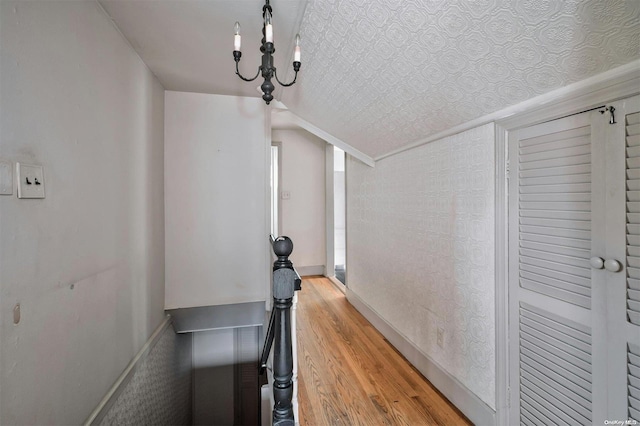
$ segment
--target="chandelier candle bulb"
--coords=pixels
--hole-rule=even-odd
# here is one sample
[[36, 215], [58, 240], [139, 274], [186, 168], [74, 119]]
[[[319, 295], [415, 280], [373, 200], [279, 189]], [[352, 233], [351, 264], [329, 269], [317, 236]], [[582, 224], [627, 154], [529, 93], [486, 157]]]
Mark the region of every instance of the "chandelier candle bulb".
[[294, 58], [294, 62], [300, 62], [301, 53], [300, 46], [300, 38], [299, 34], [297, 34], [295, 40]]
[[240, 26], [239, 22], [236, 22], [234, 28], [235, 35], [234, 38], [234, 51], [241, 51], [241, 43]]
[[265, 25], [265, 39], [267, 43], [273, 43], [273, 30], [271, 22]]

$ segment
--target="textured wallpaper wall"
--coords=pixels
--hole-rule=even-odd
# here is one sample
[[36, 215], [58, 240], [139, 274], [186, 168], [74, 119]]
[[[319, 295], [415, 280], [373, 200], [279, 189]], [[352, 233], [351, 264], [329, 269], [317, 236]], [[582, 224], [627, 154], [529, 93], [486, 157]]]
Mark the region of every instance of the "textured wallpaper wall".
[[[494, 126], [489, 124], [380, 160], [373, 169], [351, 158], [347, 165], [347, 281], [350, 289], [412, 343], [495, 410], [494, 208], [495, 189]], [[439, 327], [445, 329], [443, 347], [437, 345], [437, 331]]]
[[162, 335], [145, 359], [141, 363], [130, 380], [112, 405], [98, 423], [102, 425], [191, 425], [192, 394], [191, 387], [191, 358], [192, 338], [191, 334], [176, 334], [171, 326], [164, 329]]

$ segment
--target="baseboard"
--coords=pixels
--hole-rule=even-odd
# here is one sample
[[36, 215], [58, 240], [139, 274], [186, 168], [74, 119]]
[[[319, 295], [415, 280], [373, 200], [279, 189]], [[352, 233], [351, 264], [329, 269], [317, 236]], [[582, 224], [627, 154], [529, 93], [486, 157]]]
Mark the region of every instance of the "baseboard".
[[300, 276], [302, 277], [307, 276], [315, 276], [320, 275], [320, 276], [324, 275], [325, 269], [325, 265], [300, 266], [296, 265], [295, 268]]
[[84, 424], [89, 425], [99, 424], [113, 405], [119, 396], [128, 385], [135, 373], [137, 369], [147, 357], [155, 345], [161, 338], [165, 330], [171, 323], [171, 318], [168, 314], [133, 359], [130, 362], [104, 397], [87, 419]]
[[423, 353], [359, 297], [354, 292], [347, 288], [346, 293], [348, 301], [408, 360], [416, 368], [454, 405], [476, 425], [496, 425], [496, 414], [494, 410], [481, 400], [465, 386], [439, 366], [436, 362]]

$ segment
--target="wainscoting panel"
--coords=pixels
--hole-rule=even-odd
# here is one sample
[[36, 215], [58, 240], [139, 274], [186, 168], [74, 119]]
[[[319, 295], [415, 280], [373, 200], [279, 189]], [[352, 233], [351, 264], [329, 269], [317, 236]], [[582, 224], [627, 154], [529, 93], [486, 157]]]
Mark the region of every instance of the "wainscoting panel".
[[166, 326], [146, 353], [135, 364], [129, 375], [120, 384], [104, 407], [91, 424], [110, 425], [139, 425], [143, 424], [166, 425], [191, 425], [192, 391], [191, 366], [192, 334], [176, 334], [171, 326]]

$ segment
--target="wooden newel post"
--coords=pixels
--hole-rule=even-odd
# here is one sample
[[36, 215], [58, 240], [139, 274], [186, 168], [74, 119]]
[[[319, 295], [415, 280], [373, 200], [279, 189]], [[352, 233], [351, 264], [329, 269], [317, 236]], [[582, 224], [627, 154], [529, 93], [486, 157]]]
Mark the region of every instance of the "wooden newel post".
[[292, 402], [293, 392], [293, 358], [291, 328], [291, 309], [295, 288], [295, 282], [297, 275], [293, 269], [293, 265], [288, 258], [293, 249], [293, 242], [287, 237], [278, 237], [273, 244], [273, 249], [278, 259], [274, 262], [273, 271], [274, 327], [274, 343], [273, 374], [274, 378], [273, 391], [274, 396], [273, 425], [284, 426], [294, 426], [294, 419]]

